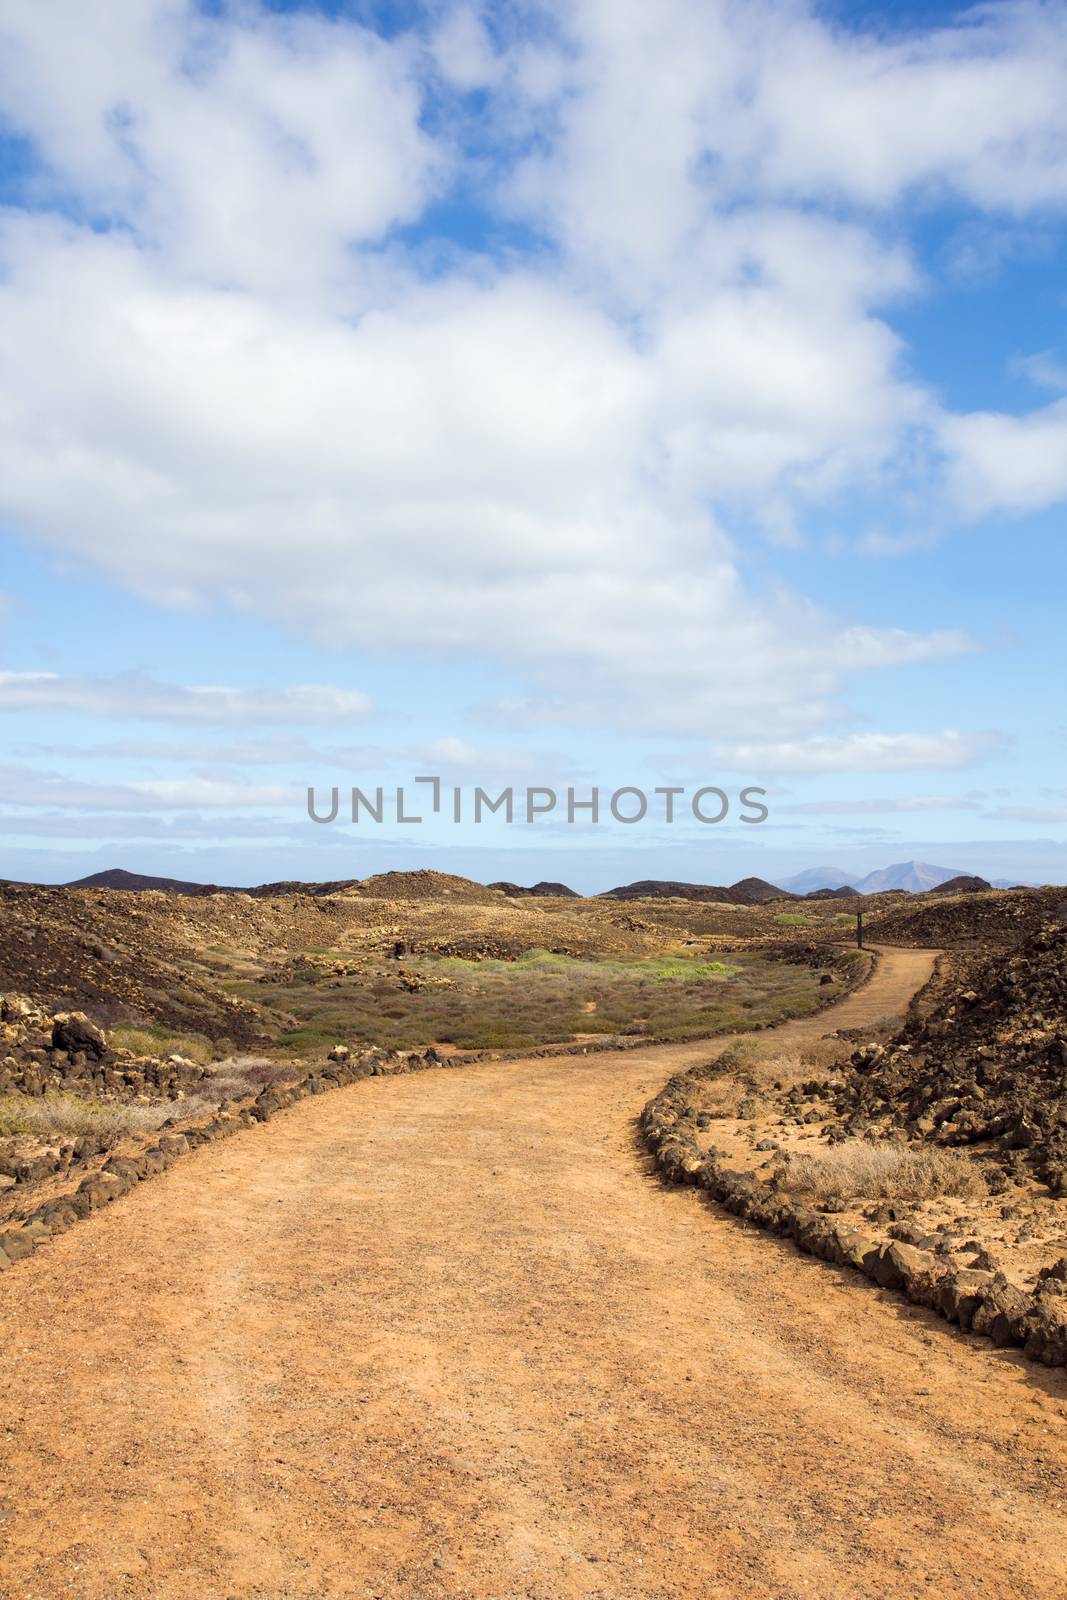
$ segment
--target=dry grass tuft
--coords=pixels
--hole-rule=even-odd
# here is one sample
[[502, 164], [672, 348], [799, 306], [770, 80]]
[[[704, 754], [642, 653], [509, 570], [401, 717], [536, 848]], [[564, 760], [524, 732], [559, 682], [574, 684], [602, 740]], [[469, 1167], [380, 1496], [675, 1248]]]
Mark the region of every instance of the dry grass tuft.
[[123, 1024], [109, 1030], [109, 1041], [112, 1047], [126, 1049], [138, 1056], [164, 1057], [175, 1054], [207, 1066], [218, 1054], [218, 1049], [206, 1035], [171, 1033], [164, 1029], [156, 1027], [141, 1028]]
[[0, 1137], [34, 1136], [44, 1140], [77, 1138], [87, 1133], [113, 1135], [154, 1130], [175, 1113], [173, 1103], [137, 1104], [101, 1101], [63, 1093], [50, 1093], [39, 1097], [11, 1094], [0, 1097]]
[[758, 1100], [770, 1097], [772, 1090], [786, 1090], [805, 1081], [826, 1079], [839, 1070], [851, 1048], [836, 1039], [814, 1039], [798, 1050], [785, 1052], [771, 1039], [746, 1037], [733, 1041], [715, 1060], [715, 1075], [700, 1086], [700, 1108], [717, 1115], [729, 1116], [737, 1113], [716, 1106], [738, 1105], [745, 1096]]
[[695, 1110], [717, 1118], [735, 1118], [739, 1115], [741, 1102], [748, 1092], [743, 1085], [730, 1078], [723, 1078], [708, 1081], [700, 1086], [694, 1101]]
[[778, 1164], [777, 1173], [781, 1186], [819, 1201], [839, 1196], [844, 1199], [918, 1201], [944, 1196], [979, 1198], [988, 1192], [979, 1168], [959, 1151], [852, 1140], [841, 1143], [818, 1155], [791, 1154]]

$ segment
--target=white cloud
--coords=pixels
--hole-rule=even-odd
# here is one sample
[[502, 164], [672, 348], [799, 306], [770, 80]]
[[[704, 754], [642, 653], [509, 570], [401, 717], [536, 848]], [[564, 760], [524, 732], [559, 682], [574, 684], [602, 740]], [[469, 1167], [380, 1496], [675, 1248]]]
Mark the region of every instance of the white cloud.
[[303, 13], [282, 15], [248, 6], [209, 20], [190, 0], [115, 0], [105, 23], [77, 0], [57, 0], [45, 10], [31, 0], [9, 0], [0, 23], [0, 109], [33, 140], [55, 172], [94, 212], [131, 223], [171, 271], [190, 272], [215, 283], [286, 293], [350, 286], [349, 248], [415, 216], [443, 177], [447, 154], [419, 128], [421, 100], [411, 45], [386, 42], [368, 29]]
[[738, 743], [716, 752], [734, 768], [756, 772], [794, 773], [889, 772], [917, 770], [958, 770], [967, 768], [1002, 748], [1006, 740], [1000, 735], [989, 733], [963, 733], [951, 730], [938, 734], [897, 734], [859, 733], [837, 736], [816, 736], [806, 740], [793, 741]]
[[[736, 736], [758, 716], [769, 737], [798, 738], [830, 723], [853, 673], [937, 658], [967, 647], [960, 635], [845, 626], [791, 594], [756, 594], [745, 582], [745, 553], [723, 530], [737, 518], [787, 538], [807, 509], [856, 484], [876, 489], [912, 472], [922, 438], [942, 425], [937, 401], [909, 378], [881, 308], [919, 285], [907, 249], [840, 204], [888, 205], [914, 185], [942, 184], [981, 204], [1017, 208], [1064, 200], [1064, 30], [1059, 13], [1029, 4], [984, 8], [968, 26], [894, 42], [833, 32], [801, 4], [607, 0], [552, 7], [543, 27], [526, 4], [489, 17], [471, 4], [426, 8], [424, 33], [383, 40], [352, 22], [239, 7], [209, 18], [184, 0], [116, 0], [103, 26], [90, 7], [11, 0], [0, 23], [0, 109], [47, 163], [30, 211], [7, 210], [0, 225], [0, 513], [26, 536], [84, 559], [164, 605], [229, 602], [343, 647], [480, 654], [517, 670], [535, 713], [711, 736]], [[459, 194], [524, 217], [556, 248], [477, 259], [460, 251], [422, 278], [420, 252], [394, 236], [457, 176]], [[441, 129], [436, 102], [475, 88], [489, 99]], [[941, 435], [949, 452], [964, 454], [975, 419], [950, 419]]]
[[[133, 841], [149, 838], [176, 840], [190, 838], [217, 839], [226, 824], [217, 816], [204, 817], [186, 814], [173, 819], [135, 811], [104, 811], [96, 813], [50, 809], [35, 807], [28, 812], [0, 812], [0, 839], [40, 838], [53, 841], [70, 840], [80, 843], [93, 839], [115, 840], [117, 848], [125, 849]], [[255, 824], [264, 824], [268, 834], [279, 834], [285, 825], [270, 819], [245, 816], [234, 820], [234, 831], [244, 835], [248, 829], [260, 839], [265, 834]]]
[[265, 735], [257, 739], [188, 742], [179, 739], [127, 738], [91, 744], [46, 742], [12, 743], [10, 753], [18, 759], [57, 758], [94, 762], [120, 760], [146, 761], [201, 765], [215, 763], [221, 766], [277, 766], [329, 759], [299, 736]]
[[779, 0], [725, 0], [696, 6], [688, 0], [662, 0], [654, 9], [636, 0], [587, 0], [556, 6], [565, 76], [555, 133], [521, 166], [514, 185], [515, 202], [554, 226], [573, 253], [611, 259], [622, 284], [665, 269], [673, 254], [699, 246], [709, 211], [760, 197], [772, 202], [850, 202], [867, 207], [889, 207], [910, 190], [953, 193], [979, 205], [1016, 213], [1067, 202], [1067, 19], [1062, 8], [1025, 0], [975, 7], [951, 27], [911, 32], [899, 41], [827, 26], [808, 5]]
[[990, 814], [996, 819], [1040, 823], [1067, 823], [1067, 805], [1051, 806], [1006, 805], [999, 807]]
[[206, 778], [105, 783], [72, 779], [57, 773], [10, 765], [0, 766], [0, 800], [7, 806], [52, 807], [62, 810], [95, 811], [138, 811], [159, 812], [216, 808], [235, 810], [247, 807], [291, 807], [300, 815], [305, 791], [288, 785], [252, 785]]
[[771, 47], [759, 62], [754, 119], [762, 139], [752, 141], [756, 179], [781, 191], [805, 194], [832, 192], [867, 205], [888, 205], [916, 185], [951, 191], [979, 205], [1017, 213], [1067, 201], [1067, 100], [1067, 16], [1062, 7], [1033, 0], [1010, 0], [963, 10], [950, 26], [924, 33], [912, 32], [898, 42], [828, 30], [798, 7], [791, 22], [771, 33]]
[[1067, 496], [1067, 398], [1020, 417], [986, 411], [944, 419], [940, 435], [949, 459], [949, 483], [955, 499], [968, 515], [982, 516], [990, 512], [1024, 513], [1039, 510]]
[[[962, 641], [870, 629], [855, 640], [796, 599], [756, 600], [745, 592], [733, 552], [702, 506], [715, 475], [732, 492], [774, 497], [784, 480], [838, 480], [849, 462], [876, 452], [861, 414], [879, 431], [877, 371], [865, 360], [817, 405], [812, 384], [828, 361], [809, 329], [810, 385], [798, 349], [789, 382], [761, 383], [774, 346], [770, 327], [737, 311], [727, 322], [735, 353], [720, 374], [722, 428], [691, 366], [684, 342], [642, 355], [597, 308], [527, 275], [429, 285], [350, 328], [317, 311], [288, 312], [252, 296], [167, 283], [129, 244], [46, 225], [10, 229], [12, 277], [0, 291], [0, 358], [12, 380], [0, 400], [12, 420], [0, 443], [0, 500], [19, 527], [92, 559], [117, 579], [164, 603], [191, 604], [221, 596], [338, 644], [490, 652], [531, 672], [542, 690], [564, 687], [628, 724], [732, 728], [742, 712], [771, 708], [782, 722], [807, 719], [819, 696], [836, 696], [846, 672], [957, 650]], [[755, 365], [745, 378], [745, 338]]]
[[277, 690], [246, 689], [214, 685], [182, 685], [162, 683], [135, 671], [107, 677], [77, 676], [45, 672], [0, 672], [0, 712], [66, 712], [120, 719], [134, 719], [202, 725], [260, 723], [335, 723], [365, 718], [372, 706], [367, 695], [316, 684]]
[[482, 17], [474, 6], [460, 3], [445, 15], [432, 38], [431, 48], [438, 69], [447, 82], [458, 90], [467, 92], [484, 87], [500, 80], [503, 68], [494, 50]]
[[555, 749], [486, 747], [455, 735], [409, 744], [313, 744], [301, 736], [264, 733], [262, 737], [199, 739], [122, 738], [93, 743], [28, 741], [11, 745], [10, 754], [18, 760], [74, 760], [98, 769], [101, 763], [118, 761], [187, 768], [191, 776], [219, 783], [233, 782], [232, 769], [248, 767], [290, 769], [303, 787], [310, 783], [411, 784], [417, 775], [438, 776], [445, 785], [495, 784], [501, 786], [518, 782], [555, 783], [596, 779], [592, 769], [575, 761], [574, 754]]
[[1017, 357], [1011, 364], [1012, 371], [1027, 378], [1036, 385], [1060, 393], [1067, 393], [1067, 366], [1051, 348], [1031, 354]]

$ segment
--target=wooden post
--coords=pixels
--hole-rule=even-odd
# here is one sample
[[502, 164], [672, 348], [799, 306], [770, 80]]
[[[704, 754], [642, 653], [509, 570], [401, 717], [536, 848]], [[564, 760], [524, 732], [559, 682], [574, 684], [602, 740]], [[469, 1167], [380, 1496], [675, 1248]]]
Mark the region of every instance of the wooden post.
[[858, 948], [863, 948], [863, 912], [859, 910], [856, 914], [856, 943]]

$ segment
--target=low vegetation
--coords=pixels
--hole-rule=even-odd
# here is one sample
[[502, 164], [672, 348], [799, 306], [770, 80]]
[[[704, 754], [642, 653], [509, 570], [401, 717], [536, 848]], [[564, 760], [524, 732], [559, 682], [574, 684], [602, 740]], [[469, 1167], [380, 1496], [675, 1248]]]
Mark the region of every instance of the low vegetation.
[[16, 1093], [0, 1096], [0, 1137], [35, 1137], [46, 1142], [78, 1138], [86, 1134], [113, 1135], [154, 1130], [175, 1113], [175, 1106], [169, 1102], [144, 1103], [102, 1100], [64, 1093], [51, 1093], [35, 1098]]
[[602, 1036], [644, 1037], [671, 1040], [749, 1029], [813, 1011], [825, 996], [811, 968], [765, 961], [745, 952], [720, 961], [672, 953], [641, 958], [585, 959], [534, 949], [514, 961], [431, 958], [338, 978], [309, 967], [297, 969], [284, 984], [255, 984], [256, 999], [293, 1019], [279, 1034], [278, 1045], [307, 1055], [338, 1041], [410, 1048], [430, 1043], [467, 1048], [522, 1048]]
[[781, 1186], [817, 1201], [842, 1200], [917, 1202], [945, 1196], [960, 1198], [985, 1197], [988, 1189], [978, 1167], [970, 1158], [956, 1151], [927, 1147], [915, 1148], [897, 1143], [874, 1143], [858, 1139], [843, 1142], [818, 1154], [794, 1153], [778, 1162], [776, 1171]]
[[191, 1034], [173, 1033], [162, 1027], [153, 1025], [120, 1024], [107, 1031], [112, 1048], [126, 1049], [139, 1056], [161, 1056], [176, 1055], [206, 1065], [226, 1054], [227, 1041], [214, 1042], [204, 1034]]
[[851, 1047], [836, 1039], [813, 1039], [799, 1049], [783, 1051], [772, 1036], [755, 1035], [734, 1040], [717, 1056], [704, 1075], [693, 1080], [691, 1092], [694, 1110], [713, 1119], [753, 1118], [765, 1112], [775, 1098], [803, 1082], [825, 1080], [839, 1066]]

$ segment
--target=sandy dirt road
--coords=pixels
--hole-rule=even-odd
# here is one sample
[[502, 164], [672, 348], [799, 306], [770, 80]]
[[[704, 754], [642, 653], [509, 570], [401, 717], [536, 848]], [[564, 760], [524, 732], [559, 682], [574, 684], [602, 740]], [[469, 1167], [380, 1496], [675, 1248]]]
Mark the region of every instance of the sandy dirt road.
[[[635, 1116], [673, 1069], [714, 1053], [710, 1044], [507, 1064], [375, 1080], [303, 1102], [267, 1125], [200, 1152], [72, 1230], [0, 1279], [0, 1592], [4, 1597], [189, 1600], [400, 1600], [745, 1600], [749, 1597], [1047, 1597], [1067, 1594], [1067, 1380], [949, 1329], [934, 1317], [721, 1214], [693, 1190], [664, 1188], [635, 1146]], [[795, 1037], [896, 1012], [930, 969], [924, 952], [887, 951], [873, 983], [822, 1017], [779, 1030]]]

